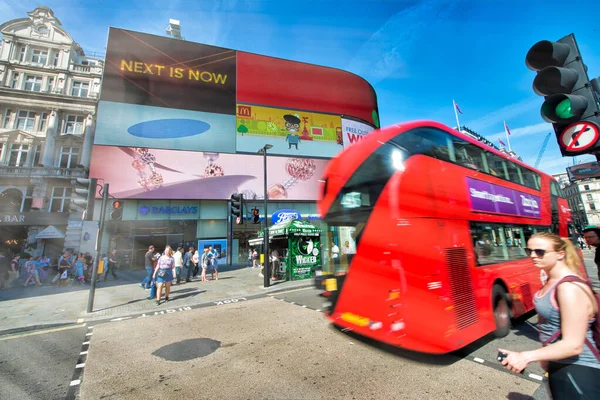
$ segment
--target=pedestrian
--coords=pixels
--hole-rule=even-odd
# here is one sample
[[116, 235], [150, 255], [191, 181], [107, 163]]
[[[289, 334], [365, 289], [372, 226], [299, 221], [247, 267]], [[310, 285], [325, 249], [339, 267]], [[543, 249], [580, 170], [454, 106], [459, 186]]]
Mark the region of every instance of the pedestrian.
[[170, 288], [173, 280], [174, 261], [173, 257], [173, 251], [170, 246], [167, 245], [164, 253], [158, 260], [156, 269], [154, 272], [154, 278], [157, 284], [156, 305], [160, 305], [163, 284], [165, 286], [165, 301], [169, 301]]
[[576, 282], [562, 282], [565, 277], [578, 277], [579, 266], [581, 262], [573, 244], [568, 237], [564, 239], [550, 232], [542, 232], [532, 235], [527, 244], [526, 253], [532, 260], [534, 266], [546, 273], [548, 280], [534, 298], [534, 305], [539, 317], [538, 324], [539, 336], [544, 347], [532, 351], [516, 352], [502, 349], [498, 350], [508, 355], [501, 363], [508, 369], [520, 374], [531, 362], [539, 362], [548, 373], [550, 391], [554, 400], [569, 399], [600, 399], [600, 363], [592, 349], [598, 350], [592, 334], [592, 325], [598, 309], [598, 305], [591, 289], [586, 281]]
[[10, 264], [10, 268], [8, 271], [8, 278], [7, 285], [8, 287], [12, 287], [13, 283], [19, 279], [19, 263], [20, 255], [15, 255], [13, 259], [11, 260]]
[[246, 266], [251, 267], [252, 265], [252, 258], [253, 250], [250, 248], [248, 252], [248, 265]]
[[600, 252], [598, 251], [600, 247], [600, 228], [588, 228], [583, 230], [585, 240], [589, 246], [594, 246], [596, 249], [594, 258], [594, 262], [597, 268], [597, 274], [600, 281]]
[[4, 289], [5, 280], [8, 278], [10, 265], [9, 258], [5, 255], [4, 251], [6, 251], [4, 249], [0, 249], [0, 290]]
[[196, 277], [199, 271], [201, 265], [200, 264], [200, 256], [198, 250], [196, 250], [193, 255], [192, 257], [192, 261], [194, 265], [193, 276], [194, 277]]
[[28, 261], [27, 261], [25, 265], [26, 271], [26, 278], [23, 285], [25, 287], [27, 287], [29, 283], [35, 281], [39, 287], [42, 285], [39, 279], [38, 272], [36, 267], [36, 263], [34, 261], [34, 257], [30, 257]]
[[186, 270], [186, 282], [191, 282], [191, 278], [195, 267], [193, 260], [194, 252], [195, 249], [194, 246], [190, 246], [187, 253], [184, 255], [183, 264], [185, 266]]
[[212, 248], [212, 246], [209, 246], [209, 250], [207, 255], [207, 259], [210, 263], [211, 273], [211, 280], [218, 280], [218, 259], [220, 256], [220, 252], [215, 249]]
[[181, 282], [181, 277], [183, 261], [183, 249], [182, 247], [178, 247], [176, 252], [175, 252], [173, 256], [175, 265], [176, 283], [178, 286]]
[[114, 280], [118, 280], [119, 279], [115, 271], [116, 267], [117, 267], [116, 256], [116, 250], [112, 250], [109, 254], [109, 255], [105, 257], [105, 268], [104, 279], [102, 279], [106, 282], [108, 277], [109, 271], [112, 275]]
[[199, 263], [201, 267], [201, 281], [207, 281], [206, 276], [206, 271], [208, 266], [207, 263], [207, 258], [208, 248], [204, 248], [203, 252], [199, 259]]
[[145, 253], [144, 260], [144, 265], [147, 275], [144, 280], [140, 283], [140, 287], [141, 287], [147, 290], [151, 288], [152, 282], [152, 278], [154, 270], [154, 263], [156, 259], [154, 255], [154, 251], [155, 249], [153, 245], [150, 245], [147, 252]]

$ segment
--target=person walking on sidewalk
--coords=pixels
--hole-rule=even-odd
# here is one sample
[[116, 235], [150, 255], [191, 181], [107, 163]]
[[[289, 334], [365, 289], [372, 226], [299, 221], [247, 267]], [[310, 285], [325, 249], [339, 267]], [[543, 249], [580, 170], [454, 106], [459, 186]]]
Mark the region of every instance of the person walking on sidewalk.
[[144, 264], [147, 275], [144, 280], [140, 284], [140, 286], [145, 289], [150, 289], [152, 282], [152, 278], [154, 270], [154, 264], [156, 260], [154, 253], [155, 249], [153, 245], [150, 245], [147, 252], [144, 257]]
[[115, 272], [116, 266], [116, 250], [112, 250], [109, 254], [105, 259], [105, 268], [104, 279], [102, 279], [106, 282], [108, 277], [109, 271], [112, 275], [114, 280], [118, 280], [119, 279]]
[[163, 284], [166, 286], [165, 291], [165, 301], [169, 301], [169, 297], [171, 284], [173, 280], [173, 272], [175, 263], [173, 257], [173, 251], [170, 246], [167, 245], [165, 249], [164, 254], [158, 259], [156, 271], [155, 269], [154, 274], [154, 279], [156, 280], [157, 288], [157, 297], [156, 305], [160, 305]]
[[208, 266], [207, 263], [207, 257], [208, 249], [206, 248], [205, 247], [202, 255], [200, 258], [200, 264], [202, 269], [201, 276], [201, 281], [207, 281], [206, 276], [206, 271]]
[[7, 283], [8, 287], [12, 287], [13, 283], [19, 279], [19, 263], [20, 255], [15, 255], [15, 256], [10, 263], [10, 268], [8, 271], [8, 281]]
[[185, 266], [186, 270], [186, 282], [191, 282], [191, 278], [195, 267], [193, 260], [194, 250], [195, 250], [194, 246], [190, 246], [187, 253], [184, 255], [183, 264]]
[[584, 234], [585, 241], [587, 242], [588, 246], [594, 246], [596, 249], [594, 259], [594, 263], [596, 264], [598, 277], [600, 281], [600, 254], [599, 250], [600, 246], [600, 228], [588, 228], [583, 230]]
[[176, 283], [178, 286], [181, 282], [181, 276], [183, 260], [183, 249], [182, 247], [178, 247], [176, 252], [175, 252], [173, 256], [175, 265]]
[[4, 288], [5, 280], [8, 276], [10, 265], [9, 258], [5, 256], [4, 249], [0, 249], [0, 290]]

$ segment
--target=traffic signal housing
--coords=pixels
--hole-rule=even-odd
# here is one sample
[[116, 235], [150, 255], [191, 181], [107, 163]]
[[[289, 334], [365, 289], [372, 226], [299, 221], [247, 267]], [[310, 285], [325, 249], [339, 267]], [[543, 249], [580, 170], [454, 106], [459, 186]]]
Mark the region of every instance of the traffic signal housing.
[[597, 134], [600, 123], [600, 115], [596, 95], [587, 75], [587, 68], [583, 62], [574, 35], [570, 34], [555, 42], [546, 40], [541, 41], [532, 46], [526, 56], [526, 64], [528, 68], [538, 72], [533, 82], [533, 89], [536, 94], [544, 96], [545, 100], [541, 108], [541, 115], [544, 120], [552, 124], [563, 156], [571, 156], [599, 151], [600, 145]]
[[77, 178], [71, 181], [73, 186], [69, 207], [69, 212], [81, 215], [82, 220], [92, 221], [93, 217], [93, 213], [96, 190], [96, 179], [82, 178]]
[[259, 224], [260, 222], [260, 214], [258, 209], [254, 208], [252, 211], [252, 223], [255, 224]]
[[123, 215], [123, 211], [124, 203], [122, 200], [113, 200], [111, 203], [110, 220], [121, 220]]
[[243, 204], [244, 200], [243, 198], [243, 194], [237, 193], [232, 195], [231, 196], [231, 200], [230, 205], [231, 209], [230, 211], [232, 216], [236, 217], [236, 223], [240, 225], [243, 221]]

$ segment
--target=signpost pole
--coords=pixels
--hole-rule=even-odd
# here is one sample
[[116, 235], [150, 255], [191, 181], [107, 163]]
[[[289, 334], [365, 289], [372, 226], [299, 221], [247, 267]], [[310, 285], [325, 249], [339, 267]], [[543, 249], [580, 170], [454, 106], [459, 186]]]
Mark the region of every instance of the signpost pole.
[[[104, 229], [104, 225], [106, 210], [106, 205], [108, 200], [109, 192], [109, 184], [105, 183], [103, 187], [101, 210], [100, 215], [98, 236], [97, 240], [96, 257], [95, 257], [89, 294], [87, 308], [87, 313], [91, 313], [93, 311], [93, 307], [96, 285], [98, 274], [98, 265], [100, 257], [101, 252], [102, 240]], [[105, 271], [107, 266], [105, 266]]]
[[267, 205], [268, 196], [267, 187], [267, 151], [266, 146], [263, 149], [264, 178], [264, 217], [265, 221], [264, 230], [264, 268], [263, 272], [264, 276], [264, 288], [270, 287], [270, 270], [269, 247], [268, 218]]

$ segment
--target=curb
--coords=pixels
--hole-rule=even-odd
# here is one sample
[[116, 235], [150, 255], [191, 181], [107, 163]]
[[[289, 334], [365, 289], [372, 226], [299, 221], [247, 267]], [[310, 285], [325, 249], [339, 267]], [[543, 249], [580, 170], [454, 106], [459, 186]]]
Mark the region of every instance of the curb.
[[49, 329], [68, 326], [78, 325], [77, 321], [72, 322], [67, 322], [50, 324], [40, 325], [34, 325], [16, 328], [9, 329], [0, 331], [0, 337], [21, 333]]

